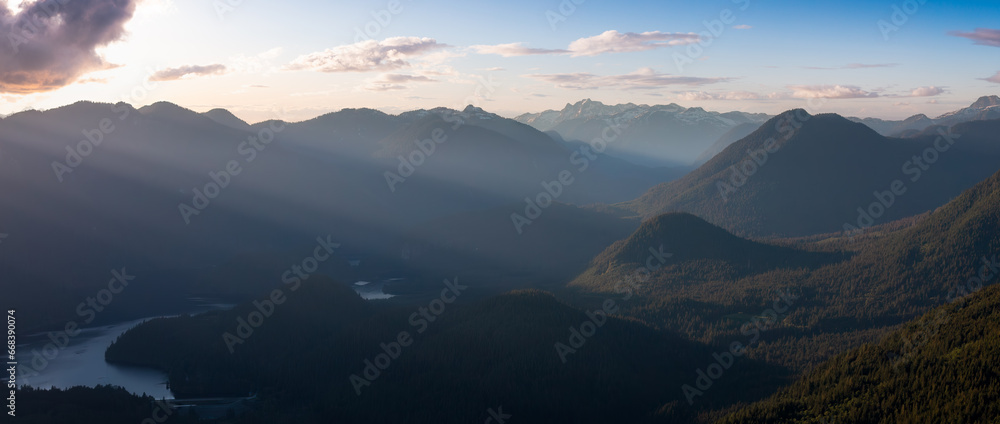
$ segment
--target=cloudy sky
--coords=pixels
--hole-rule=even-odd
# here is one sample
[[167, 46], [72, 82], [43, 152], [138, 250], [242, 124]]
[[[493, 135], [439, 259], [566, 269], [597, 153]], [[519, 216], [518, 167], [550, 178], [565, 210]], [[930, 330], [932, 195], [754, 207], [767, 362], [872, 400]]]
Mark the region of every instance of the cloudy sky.
[[687, 1], [522, 0], [495, 1], [373, 0], [357, 1], [247, 0], [0, 0], [0, 115], [32, 108], [47, 109], [83, 100], [145, 104], [166, 100], [200, 111], [222, 106], [251, 122], [271, 118], [299, 120], [348, 107], [369, 107], [391, 112], [441, 106], [457, 108], [469, 103], [506, 115], [555, 109], [587, 97], [607, 103], [681, 104], [709, 109], [775, 113], [804, 105], [809, 98], [826, 97], [825, 110], [846, 115], [903, 118], [920, 112], [933, 116], [966, 106], [980, 96], [1000, 93], [1000, 10], [995, 1], [845, 0], [836, 2], [731, 0]]

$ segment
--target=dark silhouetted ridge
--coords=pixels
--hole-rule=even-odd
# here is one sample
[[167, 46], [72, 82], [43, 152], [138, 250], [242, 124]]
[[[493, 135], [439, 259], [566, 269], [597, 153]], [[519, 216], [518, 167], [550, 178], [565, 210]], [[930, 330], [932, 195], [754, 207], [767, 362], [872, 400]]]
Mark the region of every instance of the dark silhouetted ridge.
[[226, 109], [216, 108], [203, 113], [203, 115], [216, 122], [235, 129], [244, 130], [252, 129], [249, 124], [236, 116]]

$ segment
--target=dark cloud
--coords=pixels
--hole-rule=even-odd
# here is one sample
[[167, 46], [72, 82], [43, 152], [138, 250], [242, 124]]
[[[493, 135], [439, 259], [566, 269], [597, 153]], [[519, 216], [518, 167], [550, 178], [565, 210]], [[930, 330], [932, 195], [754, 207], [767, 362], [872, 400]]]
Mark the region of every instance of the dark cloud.
[[15, 15], [4, 2], [0, 2], [0, 66], [0, 92], [22, 94], [53, 90], [69, 84], [86, 72], [113, 67], [96, 54], [95, 49], [121, 39], [125, 32], [123, 27], [132, 17], [138, 0], [47, 0], [43, 1], [26, 1], [21, 10]]
[[190, 65], [174, 68], [170, 68], [158, 71], [149, 77], [150, 81], [171, 81], [179, 79], [188, 75], [195, 75], [199, 76], [220, 74], [226, 72], [226, 67], [221, 64], [214, 64], [210, 65]]

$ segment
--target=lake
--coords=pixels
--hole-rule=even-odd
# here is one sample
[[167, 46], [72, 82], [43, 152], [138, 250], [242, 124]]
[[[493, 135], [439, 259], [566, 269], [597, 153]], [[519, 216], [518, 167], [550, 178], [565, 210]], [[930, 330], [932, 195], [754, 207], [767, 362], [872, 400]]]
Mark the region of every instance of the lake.
[[[97, 327], [85, 328], [54, 356], [49, 352], [49, 360], [43, 354], [43, 347], [51, 342], [45, 333], [25, 336], [17, 348], [17, 360], [20, 366], [33, 368], [38, 375], [23, 376], [18, 374], [19, 385], [29, 385], [36, 388], [68, 388], [76, 386], [116, 385], [138, 395], [146, 394], [158, 398], [173, 399], [173, 394], [166, 387], [167, 375], [154, 369], [108, 364], [104, 358], [105, 350], [116, 338], [129, 329], [147, 320], [162, 317], [162, 315]], [[232, 307], [232, 305], [199, 298], [190, 299], [194, 305], [191, 310], [185, 312], [191, 314]]]
[[383, 289], [386, 283], [404, 280], [401, 278], [393, 278], [376, 282], [362, 281], [358, 281], [353, 284], [353, 288], [364, 300], [379, 300], [392, 298], [394, 295], [384, 293]]

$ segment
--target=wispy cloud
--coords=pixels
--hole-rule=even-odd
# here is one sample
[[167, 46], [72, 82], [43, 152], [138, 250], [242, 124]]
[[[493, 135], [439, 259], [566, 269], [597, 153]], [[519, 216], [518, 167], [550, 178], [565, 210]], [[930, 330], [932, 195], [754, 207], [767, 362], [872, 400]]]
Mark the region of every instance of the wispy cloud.
[[878, 90], [872, 91], [863, 90], [855, 86], [829, 85], [816, 85], [808, 86], [800, 85], [798, 86], [789, 86], [791, 93], [786, 92], [758, 93], [747, 91], [734, 91], [713, 93], [704, 91], [698, 91], [676, 92], [678, 100], [691, 101], [726, 100], [776, 100], [796, 98], [825, 98], [836, 99], [881, 97], [894, 98], [925, 97], [933, 97], [945, 93], [945, 88], [933, 86], [918, 87], [905, 94], [879, 94]]
[[567, 50], [553, 49], [531, 48], [524, 46], [524, 43], [507, 43], [509, 44], [489, 45], [475, 45], [470, 47], [478, 53], [483, 54], [494, 54], [506, 57], [552, 54], [560, 54], [569, 53]]
[[590, 89], [607, 88], [638, 89], [653, 89], [673, 85], [683, 85], [696, 86], [730, 81], [732, 78], [706, 78], [665, 74], [659, 73], [650, 68], [641, 68], [635, 72], [627, 74], [603, 76], [587, 73], [539, 74], [530, 74], [524, 76], [551, 83], [560, 88], [569, 89]]
[[972, 32], [951, 31], [947, 34], [954, 36], [967, 38], [973, 40], [976, 44], [996, 47], [1000, 47], [1000, 30], [996, 29], [977, 28]]
[[882, 68], [895, 67], [899, 65], [897, 63], [875, 64], [851, 63], [845, 66], [844, 69], [857, 69], [878, 68]]
[[857, 69], [885, 68], [895, 67], [899, 65], [897, 63], [875, 64], [851, 63], [846, 65], [838, 67], [812, 67], [814, 66], [803, 67], [804, 69], [819, 70], [834, 70]]
[[514, 43], [494, 45], [477, 45], [470, 47], [480, 54], [497, 54], [505, 57], [552, 54], [567, 54], [575, 57], [584, 56], [595, 56], [608, 53], [618, 53], [644, 51], [673, 46], [684, 45], [698, 42], [701, 38], [695, 33], [667, 33], [656, 31], [637, 33], [630, 32], [622, 33], [615, 30], [609, 30], [599, 35], [575, 40], [565, 49], [528, 48], [522, 43]]
[[743, 24], [739, 25], [733, 26], [734, 29], [739, 29], [743, 30], [747, 29], [751, 29], [754, 27], [749, 25]]
[[179, 67], [160, 70], [150, 76], [149, 81], [170, 81], [177, 80], [190, 75], [195, 76], [216, 75], [225, 73], [227, 69], [225, 65], [219, 64], [213, 64], [211, 65], [188, 65]]
[[430, 38], [408, 37], [393, 37], [382, 41], [368, 40], [349, 45], [338, 46], [324, 51], [300, 56], [285, 68], [292, 70], [311, 70], [323, 72], [355, 72], [386, 71], [410, 67], [408, 60], [432, 51], [444, 48], [448, 46]]
[[419, 83], [434, 82], [438, 81], [425, 76], [417, 75], [395, 74], [383, 74], [376, 78], [368, 81], [363, 88], [370, 91], [387, 91], [400, 90], [408, 88], [407, 83]]
[[795, 85], [788, 88], [793, 90], [792, 97], [797, 98], [820, 98], [839, 99], [862, 98], [871, 98], [880, 97], [877, 93], [866, 91], [856, 86], [830, 85]]
[[983, 78], [983, 80], [996, 83], [1000, 83], [1000, 71], [998, 71], [994, 76], [986, 78]]
[[684, 101], [734, 100], [775, 100], [788, 98], [789, 94], [779, 93], [771, 93], [767, 94], [744, 91], [733, 91], [721, 93], [711, 93], [703, 91], [689, 91], [677, 93], [677, 99]]
[[87, 78], [83, 78], [76, 81], [76, 83], [80, 84], [84, 84], [95, 83], [104, 84], [108, 83], [108, 79], [106, 78], [89, 77]]
[[620, 33], [614, 30], [609, 30], [597, 36], [579, 39], [573, 42], [568, 46], [573, 56], [593, 56], [608, 53], [614, 53], [643, 51], [672, 46], [691, 44], [699, 41], [700, 37], [693, 33], [665, 33], [657, 31], [638, 33]]

